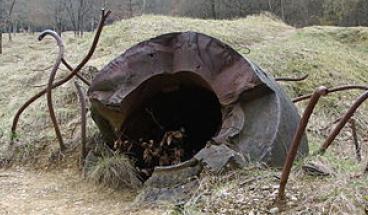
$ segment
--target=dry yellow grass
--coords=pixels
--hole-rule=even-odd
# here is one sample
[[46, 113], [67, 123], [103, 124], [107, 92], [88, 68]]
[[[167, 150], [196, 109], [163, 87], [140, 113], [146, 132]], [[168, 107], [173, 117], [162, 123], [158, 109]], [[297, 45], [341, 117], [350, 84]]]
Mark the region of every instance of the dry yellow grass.
[[[299, 83], [287, 83], [283, 84], [290, 97], [313, 91], [313, 88], [320, 85], [333, 86], [352, 83], [363, 84], [368, 82], [367, 70], [368, 66], [368, 29], [362, 27], [352, 28], [322, 27], [318, 26], [298, 29], [288, 26], [273, 17], [261, 15], [230, 21], [220, 21], [158, 16], [144, 16], [122, 21], [106, 27], [101, 38], [101, 42], [89, 64], [100, 68], [128, 48], [141, 41], [164, 33], [176, 31], [198, 31], [218, 38], [232, 46], [239, 52], [257, 63], [267, 71], [275, 76], [299, 76], [303, 74], [311, 75], [307, 81]], [[361, 173], [364, 165], [367, 161], [367, 143], [368, 109], [365, 104], [356, 115], [360, 141], [363, 145], [363, 163], [356, 162], [349, 129], [345, 129], [324, 158], [307, 158], [311, 159], [323, 159], [325, 163], [333, 167], [337, 173], [335, 177], [315, 178], [301, 174], [301, 162], [297, 163], [289, 188], [294, 192], [303, 194], [297, 196], [296, 204], [285, 214], [301, 211], [308, 213], [320, 212], [324, 214], [363, 214], [364, 208], [368, 200], [368, 178], [363, 176], [359, 178], [352, 177]], [[41, 42], [36, 41], [37, 35], [17, 34], [13, 43], [8, 43], [5, 39], [4, 54], [0, 56], [0, 122], [0, 158], [9, 154], [4, 150], [9, 138], [9, 132], [13, 115], [23, 102], [42, 88], [36, 86], [46, 83], [49, 71], [44, 69], [53, 65], [57, 50], [54, 42], [51, 38]], [[18, 131], [19, 145], [15, 158], [24, 163], [45, 166], [57, 148], [56, 139], [48, 115], [45, 99], [42, 98], [28, 109], [21, 118]], [[337, 93], [323, 99], [318, 106], [317, 112], [312, 118], [308, 132], [312, 151], [316, 150], [328, 132], [320, 130], [337, 118], [349, 105], [360, 92]], [[78, 146], [79, 135], [78, 120], [79, 108], [75, 91], [72, 84], [67, 84], [55, 91], [54, 98], [57, 115], [66, 141], [70, 145]], [[237, 183], [259, 175], [278, 174], [277, 170], [258, 169], [254, 171], [245, 171], [237, 173], [235, 178], [224, 179], [206, 175], [203, 182], [205, 189], [211, 196], [222, 199], [223, 207], [233, 203], [232, 198], [223, 198], [222, 194], [224, 190], [231, 196], [249, 194], [248, 184], [244, 190], [238, 189]], [[64, 33], [64, 40], [67, 48], [66, 59], [74, 65], [79, 62], [87, 51], [92, 39], [92, 33], [87, 33], [85, 38], [74, 38], [71, 33]], [[186, 207], [187, 211], [199, 213], [205, 208], [215, 210], [216, 204], [205, 204], [208, 199], [202, 198], [202, 204], [196, 202]], [[89, 133], [96, 130], [89, 116]], [[269, 178], [262, 183], [274, 185], [276, 181]], [[67, 71], [61, 70], [57, 79], [65, 75]], [[68, 168], [75, 167], [76, 162], [67, 164]], [[303, 110], [305, 103], [300, 103], [299, 108]], [[248, 46], [252, 53], [246, 55]], [[252, 203], [255, 211], [259, 205]], [[262, 188], [254, 184], [256, 190]], [[76, 128], [76, 132], [71, 132]]]

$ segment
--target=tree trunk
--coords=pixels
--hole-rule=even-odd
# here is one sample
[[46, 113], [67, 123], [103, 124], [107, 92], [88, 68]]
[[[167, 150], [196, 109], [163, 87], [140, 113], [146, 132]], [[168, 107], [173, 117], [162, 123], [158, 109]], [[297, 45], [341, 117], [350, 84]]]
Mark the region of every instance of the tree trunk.
[[284, 2], [284, 0], [280, 0], [281, 14], [282, 19], [285, 23], [285, 10], [284, 5], [285, 7]]
[[91, 18], [91, 32], [93, 32], [95, 27], [94, 28], [95, 24], [95, 21], [93, 15]]
[[132, 18], [133, 17], [133, 13], [132, 0], [129, 0], [129, 6], [128, 4], [129, 8], [129, 18]]
[[2, 33], [0, 29], [0, 54], [2, 54]]
[[211, 0], [210, 3], [211, 10], [211, 14], [212, 18], [217, 19], [216, 7], [215, 0]]
[[8, 15], [7, 18], [6, 23], [8, 26], [9, 41], [12, 41], [12, 32], [11, 27], [12, 29], [12, 23], [11, 18], [12, 14], [16, 1], [17, 0], [13, 0], [9, 9]]
[[146, 11], [146, 7], [147, 5], [146, 0], [143, 0], [142, 11], [142, 16]]
[[268, 0], [268, 4], [270, 12], [272, 12], [272, 7], [271, 0]]
[[173, 2], [172, 0], [171, 11], [171, 16], [177, 16], [178, 14], [178, 4], [179, 4], [178, 0], [174, 0]]
[[84, 33], [84, 16], [82, 16], [81, 19], [80, 32], [80, 36], [83, 37]]
[[12, 25], [9, 21], [8, 26], [8, 38], [9, 42], [12, 42]]

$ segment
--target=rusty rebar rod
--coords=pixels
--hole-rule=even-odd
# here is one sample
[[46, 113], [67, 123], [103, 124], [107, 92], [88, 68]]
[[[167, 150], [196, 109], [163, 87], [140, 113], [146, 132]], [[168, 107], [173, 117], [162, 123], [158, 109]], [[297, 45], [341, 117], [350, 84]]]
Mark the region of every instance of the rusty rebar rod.
[[[65, 67], [70, 71], [73, 72], [74, 70], [72, 66], [63, 58], [62, 57], [62, 62]], [[92, 84], [87, 80], [81, 75], [77, 73], [76, 76], [88, 86], [89, 86]]]
[[[368, 90], [368, 86], [360, 85], [344, 85], [346, 86], [341, 86], [335, 87], [328, 89], [328, 94], [334, 92], [349, 90], [355, 90], [353, 89], [364, 90]], [[295, 103], [308, 99], [312, 97], [312, 94], [307, 94], [309, 95], [306, 95], [294, 98], [292, 101]]]
[[[63, 65], [70, 71], [72, 72], [74, 70], [70, 64], [63, 58], [62, 61]], [[83, 77], [82, 75], [78, 74], [76, 74], [77, 77], [87, 85], [90, 86], [90, 82]], [[52, 66], [49, 66], [43, 69], [33, 69], [31, 70], [36, 72], [39, 71], [45, 71], [50, 69], [54, 66], [50, 65]], [[44, 85], [36, 86], [35, 87], [47, 86], [47, 84]], [[60, 67], [59, 70], [61, 70]]]
[[292, 82], [296, 82], [305, 80], [310, 76], [307, 74], [301, 77], [292, 78], [290, 77], [280, 77], [274, 79], [277, 81]]
[[80, 103], [81, 113], [81, 154], [80, 162], [82, 167], [84, 164], [85, 159], [87, 155], [86, 142], [86, 103], [85, 96], [81, 88], [81, 87], [77, 81], [74, 82], [78, 95]]
[[360, 106], [368, 97], [368, 91], [367, 91], [360, 96], [358, 98], [343, 116], [342, 118], [331, 133], [330, 134], [324, 143], [319, 150], [318, 153], [319, 154], [323, 155], [325, 152], [335, 139], [337, 135], [341, 132], [342, 129], [349, 120]]
[[50, 30], [45, 30], [47, 31], [44, 31], [39, 35], [38, 40], [41, 41], [48, 35], [54, 38], [57, 42], [57, 46], [59, 47], [59, 51], [56, 62], [54, 65], [50, 74], [49, 80], [47, 86], [46, 93], [47, 91], [47, 103], [51, 120], [53, 124], [58, 141], [59, 142], [60, 150], [63, 151], [67, 148], [66, 147], [63, 141], [61, 132], [57, 121], [55, 112], [53, 107], [52, 96], [52, 86], [55, 79], [56, 73], [61, 63], [61, 61], [64, 55], [64, 46], [62, 40], [59, 35], [55, 32]]
[[278, 197], [277, 201], [281, 201], [285, 200], [285, 189], [291, 170], [292, 166], [297, 154], [297, 152], [306, 128], [310, 117], [313, 112], [313, 111], [321, 96], [325, 96], [326, 95], [328, 91], [326, 87], [322, 86], [319, 86], [314, 92], [304, 112], [302, 117], [299, 122], [298, 127], [294, 136], [293, 139], [292, 143], [288, 151], [286, 159], [283, 167], [281, 179], [280, 177], [280, 185], [279, 190]]
[[[73, 71], [73, 72], [63, 79], [59, 81], [54, 83], [52, 87], [53, 89], [60, 86], [64, 84], [73, 78], [84, 66], [89, 60], [92, 56], [97, 46], [99, 39], [101, 33], [104, 26], [104, 24], [107, 18], [111, 13], [111, 11], [107, 11], [105, 14], [105, 10], [102, 10], [102, 14], [92, 45], [89, 51], [85, 57], [82, 61]], [[12, 144], [16, 135], [16, 131], [18, 122], [21, 115], [27, 107], [35, 101], [46, 93], [46, 89], [44, 89], [32, 97], [23, 104], [17, 112], [13, 120], [11, 131], [11, 141], [10, 143]]]
[[362, 159], [361, 154], [361, 146], [359, 144], [356, 128], [356, 123], [355, 119], [351, 118], [349, 121], [351, 128], [353, 140], [353, 142], [355, 146], [356, 158], [358, 162], [361, 162]]

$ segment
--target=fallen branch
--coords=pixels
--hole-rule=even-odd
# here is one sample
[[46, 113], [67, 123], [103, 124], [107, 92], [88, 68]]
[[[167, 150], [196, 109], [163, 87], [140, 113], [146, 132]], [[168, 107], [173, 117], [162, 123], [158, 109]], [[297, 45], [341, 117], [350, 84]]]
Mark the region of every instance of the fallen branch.
[[304, 112], [302, 117], [299, 122], [298, 127], [294, 136], [293, 139], [292, 143], [288, 151], [286, 159], [284, 164], [280, 181], [280, 185], [279, 190], [278, 197], [276, 200], [277, 203], [281, 203], [285, 201], [285, 189], [292, 166], [297, 154], [298, 149], [304, 134], [307, 125], [310, 117], [313, 112], [313, 111], [321, 96], [325, 96], [326, 95], [328, 91], [326, 87], [322, 86], [316, 89], [313, 94]]
[[296, 82], [305, 80], [310, 76], [307, 74], [301, 77], [292, 78], [288, 77], [283, 77], [275, 78], [276, 81], [292, 82]]
[[343, 116], [342, 118], [334, 129], [330, 134], [326, 140], [317, 153], [323, 155], [325, 152], [335, 139], [337, 135], [341, 132], [342, 129], [349, 120], [360, 106], [368, 97], [368, 91], [367, 91], [364, 93], [359, 97], [358, 98], [349, 109]]
[[[334, 92], [349, 90], [359, 89], [360, 90], [364, 90], [364, 91], [368, 90], [368, 86], [358, 85], [345, 85], [347, 86], [342, 86], [331, 88], [327, 90], [327, 94]], [[295, 103], [308, 99], [312, 97], [312, 94], [307, 94], [309, 95], [306, 95], [294, 98], [292, 101]]]
[[[84, 59], [82, 61], [73, 71], [73, 72], [63, 79], [53, 84], [52, 87], [53, 89], [60, 86], [64, 84], [73, 78], [84, 66], [89, 60], [92, 56], [95, 50], [99, 40], [100, 35], [104, 26], [104, 24], [108, 16], [110, 15], [111, 11], [107, 11], [105, 15], [105, 10], [102, 10], [102, 13], [99, 25], [96, 32], [92, 45], [88, 53]], [[35, 101], [46, 93], [46, 89], [44, 89], [31, 98], [25, 102], [17, 112], [13, 120], [13, 122], [11, 130], [11, 144], [13, 144], [14, 139], [16, 136], [16, 131], [18, 122], [21, 115], [27, 107]]]

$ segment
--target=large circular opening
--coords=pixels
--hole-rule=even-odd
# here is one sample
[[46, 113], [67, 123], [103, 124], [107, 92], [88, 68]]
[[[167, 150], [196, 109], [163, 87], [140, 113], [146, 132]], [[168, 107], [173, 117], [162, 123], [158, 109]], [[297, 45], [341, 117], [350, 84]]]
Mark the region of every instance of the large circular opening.
[[179, 72], [181, 73], [158, 75], [153, 77], [143, 83], [130, 94], [128, 99], [129, 106], [128, 115], [121, 129], [121, 133], [118, 148], [135, 159], [137, 168], [142, 174], [142, 178], [148, 178], [152, 173], [154, 166], [168, 166], [189, 160], [200, 150], [205, 146], [208, 140], [215, 136], [221, 127], [222, 123], [222, 119], [221, 106], [216, 95], [207, 82], [203, 80], [200, 76], [190, 72]]

